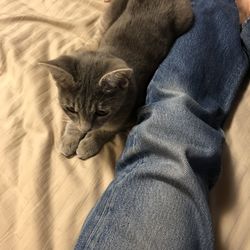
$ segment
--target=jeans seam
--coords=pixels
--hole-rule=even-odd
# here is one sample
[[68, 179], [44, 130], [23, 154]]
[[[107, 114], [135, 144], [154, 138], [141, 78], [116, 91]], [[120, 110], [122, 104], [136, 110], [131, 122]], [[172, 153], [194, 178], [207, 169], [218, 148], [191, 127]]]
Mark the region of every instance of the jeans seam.
[[107, 199], [106, 203], [100, 216], [100, 217], [97, 222], [95, 226], [90, 234], [86, 243], [85, 249], [86, 248], [89, 246], [90, 246], [93, 236], [97, 231], [98, 230], [98, 226], [101, 222], [101, 221], [104, 216], [104, 214], [108, 205], [109, 204], [111, 204], [107, 202], [111, 200], [112, 200], [113, 195], [114, 191], [113, 190], [109, 198], [110, 199]]
[[[105, 215], [107, 215], [109, 212], [108, 205], [112, 204], [112, 200], [114, 196], [115, 189], [113, 189], [113, 190], [110, 195], [110, 196], [106, 201], [106, 203], [96, 224], [89, 236], [87, 240], [85, 248], [87, 249], [88, 245], [89, 247], [92, 241], [93, 235], [98, 231], [99, 227], [98, 227], [101, 223], [102, 222]], [[143, 161], [141, 161], [137, 163], [129, 172], [125, 172], [124, 174], [120, 176], [119, 181], [117, 178], [117, 182], [114, 184], [119, 184], [127, 176], [135, 170], [137, 166], [142, 165], [143, 165]], [[105, 213], [106, 211], [106, 214]]]

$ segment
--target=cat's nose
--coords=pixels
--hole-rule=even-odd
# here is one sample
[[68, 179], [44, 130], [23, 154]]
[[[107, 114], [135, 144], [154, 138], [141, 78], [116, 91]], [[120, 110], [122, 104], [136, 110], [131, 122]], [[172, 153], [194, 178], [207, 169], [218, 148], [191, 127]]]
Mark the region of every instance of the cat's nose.
[[89, 131], [91, 128], [91, 124], [89, 122], [80, 120], [79, 123], [79, 127], [78, 125], [79, 130], [85, 133]]

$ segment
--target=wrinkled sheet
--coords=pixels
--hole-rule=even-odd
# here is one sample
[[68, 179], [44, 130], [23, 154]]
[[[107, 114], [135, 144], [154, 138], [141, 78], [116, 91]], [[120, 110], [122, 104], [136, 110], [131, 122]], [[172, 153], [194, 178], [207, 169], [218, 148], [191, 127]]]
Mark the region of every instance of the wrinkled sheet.
[[[76, 158], [67, 159], [58, 152], [58, 144], [64, 124], [64, 118], [57, 101], [57, 90], [54, 83], [46, 71], [37, 65], [38, 61], [51, 59], [83, 47], [93, 35], [96, 28], [96, 21], [107, 4], [100, 0], [0, 0], [0, 7], [0, 250], [14, 249], [19, 250], [29, 249], [64, 250], [72, 249], [79, 234], [82, 224], [88, 213], [114, 176], [114, 165], [120, 154], [124, 143], [124, 135], [118, 135], [113, 141], [108, 143], [97, 156], [86, 161], [82, 161]], [[249, 168], [250, 156], [249, 151], [250, 135], [249, 130], [250, 118], [250, 88], [241, 99], [233, 117], [228, 124], [227, 135], [227, 145], [224, 156], [224, 170], [223, 175], [213, 194], [212, 201], [215, 221], [217, 242], [221, 249], [250, 249], [249, 233], [250, 229], [249, 202]]]
[[213, 219], [215, 231], [216, 243], [216, 249], [223, 250], [250, 250], [250, 82], [248, 79], [243, 85], [230, 115], [225, 125], [226, 138], [222, 160], [222, 172], [218, 182], [211, 193], [211, 210], [213, 215]]
[[64, 118], [57, 101], [57, 88], [45, 69], [37, 65], [38, 61], [51, 59], [63, 54], [82, 47], [94, 33], [96, 21], [104, 7], [104, 2], [98, 1], [62, 0], [58, 1], [46, 0], [0, 0], [0, 121], [0, 250], [21, 249], [50, 249], [67, 250], [72, 248], [78, 236], [84, 219], [113, 177], [114, 171], [114, 164], [121, 151], [123, 142], [122, 137], [118, 136], [111, 142], [107, 144], [99, 155], [87, 161], [82, 161], [77, 158], [67, 159], [59, 154], [58, 147]]

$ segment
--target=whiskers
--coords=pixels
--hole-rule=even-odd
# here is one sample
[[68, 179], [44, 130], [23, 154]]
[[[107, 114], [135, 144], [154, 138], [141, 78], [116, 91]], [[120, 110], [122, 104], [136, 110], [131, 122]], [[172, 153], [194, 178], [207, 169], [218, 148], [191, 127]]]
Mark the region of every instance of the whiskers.
[[67, 117], [67, 116], [63, 114], [62, 118], [61, 119], [62, 122], [66, 124], [67, 123], [71, 121], [71, 119]]

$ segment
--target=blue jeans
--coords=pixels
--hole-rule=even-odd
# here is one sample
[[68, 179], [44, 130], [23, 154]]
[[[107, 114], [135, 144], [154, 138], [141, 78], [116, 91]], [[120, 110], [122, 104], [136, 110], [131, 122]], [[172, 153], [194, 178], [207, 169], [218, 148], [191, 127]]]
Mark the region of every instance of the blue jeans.
[[[208, 204], [208, 192], [218, 177], [220, 170], [221, 153], [224, 137], [222, 126], [237, 91], [246, 73], [248, 66], [248, 58], [240, 39], [240, 29], [237, 10], [234, 0], [196, 0], [192, 2], [195, 15], [195, 23], [192, 29], [177, 40], [169, 54], [157, 71], [148, 88], [146, 104], [140, 111], [138, 125], [133, 128], [128, 137], [125, 149], [116, 167], [116, 176], [86, 220], [75, 249], [113, 250], [146, 249], [182, 249], [189, 250], [200, 249], [204, 250], [213, 249], [213, 234]], [[243, 28], [248, 30], [245, 35], [250, 34], [248, 24]]]

